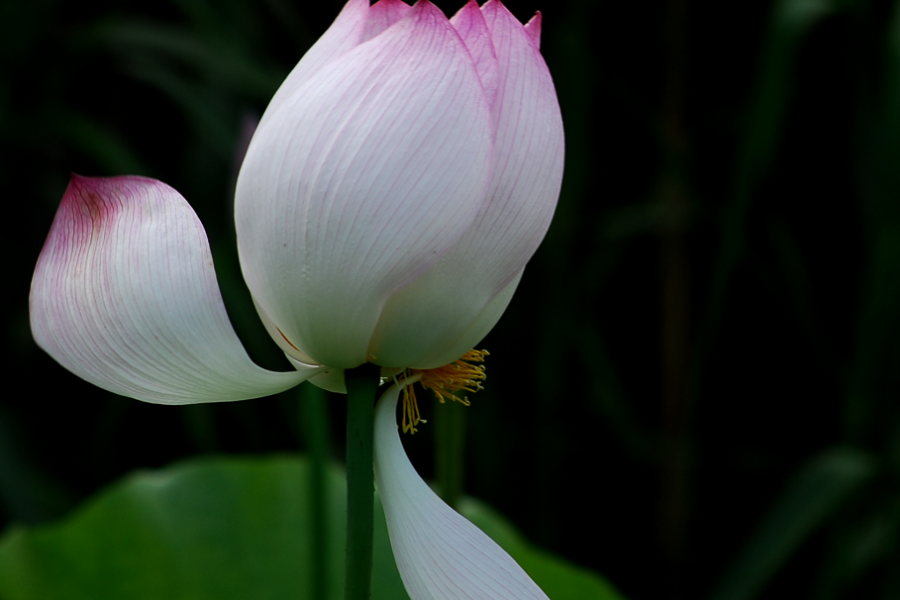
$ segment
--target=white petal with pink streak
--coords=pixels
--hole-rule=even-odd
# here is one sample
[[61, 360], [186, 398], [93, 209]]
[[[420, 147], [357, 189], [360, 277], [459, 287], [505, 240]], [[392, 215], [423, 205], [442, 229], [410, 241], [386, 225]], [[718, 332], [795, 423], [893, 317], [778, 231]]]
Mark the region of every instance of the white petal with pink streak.
[[237, 400], [265, 396], [287, 389], [322, 371], [313, 365], [301, 372], [280, 373], [263, 370], [250, 360], [231, 326], [218, 287], [206, 234], [196, 216], [181, 194], [159, 181], [137, 177], [90, 179], [74, 176], [61, 204], [35, 270], [30, 297], [31, 327], [37, 343], [68, 370], [104, 389], [149, 402], [175, 404]]
[[514, 560], [483, 532], [443, 502], [418, 475], [406, 456], [398, 434], [395, 415], [400, 386], [395, 384], [385, 392], [376, 408], [375, 433], [375, 471], [377, 487], [382, 499], [392, 548], [400, 574], [411, 600], [548, 600], [546, 596]]

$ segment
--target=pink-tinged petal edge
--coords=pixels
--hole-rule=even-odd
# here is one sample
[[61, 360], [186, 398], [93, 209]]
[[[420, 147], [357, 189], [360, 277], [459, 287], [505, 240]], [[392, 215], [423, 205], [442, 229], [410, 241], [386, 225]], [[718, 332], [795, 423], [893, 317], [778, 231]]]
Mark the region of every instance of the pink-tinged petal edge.
[[31, 328], [36, 342], [64, 367], [95, 385], [119, 394], [155, 403], [178, 404], [246, 399], [277, 393], [322, 371], [317, 365], [303, 372], [277, 373], [261, 369], [250, 360], [230, 325], [218, 287], [205, 231], [191, 208], [178, 192], [161, 182], [139, 177], [87, 178], [73, 175], [35, 268], [30, 297]]
[[[235, 214], [242, 271], [256, 302], [290, 341], [318, 364], [350, 369], [370, 359], [369, 342], [386, 299], [422, 274], [455, 245], [474, 220], [485, 200], [486, 185], [491, 173], [491, 141], [489, 107], [469, 53], [445, 16], [432, 4], [420, 1], [401, 21], [323, 68], [257, 130], [237, 180]], [[394, 367], [389, 356], [375, 356], [377, 365]]]
[[370, 11], [369, 0], [349, 0], [330, 27], [304, 55], [279, 88], [267, 107], [260, 123], [261, 128], [271, 113], [273, 113], [315, 74], [325, 66], [361, 43], [367, 27]]
[[396, 422], [396, 406], [402, 384], [395, 384], [384, 393], [376, 408], [374, 454], [376, 485], [382, 500], [392, 548], [399, 572], [411, 600], [549, 600], [543, 592], [511, 557], [482, 531], [443, 502], [418, 475], [406, 455], [399, 437]]
[[370, 7], [364, 32], [362, 37], [362, 41], [367, 41], [375, 37], [406, 16], [412, 8], [412, 7], [401, 0], [380, 0]]
[[[547, 231], [559, 196], [564, 162], [564, 136], [560, 110], [550, 73], [529, 32], [499, 1], [492, 0], [481, 7], [498, 60], [500, 79], [496, 99], [492, 107], [492, 120], [496, 129], [491, 192], [474, 223], [457, 245], [428, 272], [392, 296], [384, 310], [369, 351], [376, 356], [402, 356], [407, 361], [415, 357], [396, 342], [415, 338], [418, 346], [416, 363], [397, 363], [420, 368], [431, 368], [455, 351], [463, 352], [475, 345], [487, 334], [495, 320], [480, 317], [506, 304], [495, 300], [502, 295], [511, 295], [510, 283], [519, 276]], [[447, 340], [458, 331], [467, 332], [450, 345]]]
[[469, 0], [450, 20], [469, 50], [488, 100], [489, 105], [493, 106], [497, 95], [497, 90], [499, 83], [499, 69], [496, 53], [486, 23], [476, 0]]
[[541, 13], [538, 11], [525, 25], [526, 32], [530, 35], [535, 45], [536, 49], [540, 50], [542, 17]]
[[497, 54], [501, 80], [492, 116], [496, 122], [495, 157], [491, 196], [476, 221], [477, 227], [473, 228], [471, 252], [490, 257], [490, 263], [482, 272], [500, 288], [522, 269], [538, 247], [550, 224], [560, 191], [564, 161], [564, 136], [561, 114], [552, 78], [531, 34], [499, 0], [491, 0], [481, 7]]

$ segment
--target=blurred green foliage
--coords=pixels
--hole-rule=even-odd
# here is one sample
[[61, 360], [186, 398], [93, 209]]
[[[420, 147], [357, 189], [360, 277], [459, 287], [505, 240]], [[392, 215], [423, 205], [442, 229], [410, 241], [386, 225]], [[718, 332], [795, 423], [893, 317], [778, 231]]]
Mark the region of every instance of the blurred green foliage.
[[[482, 344], [491, 350], [488, 385], [468, 410], [466, 491], [497, 506], [535, 543], [607, 575], [630, 598], [900, 598], [900, 121], [900, 3], [890, 0], [787, 0], [728, 4], [686, 0], [616, 3], [599, 0], [508, 0], [507, 5], [523, 21], [539, 8], [544, 14], [542, 49], [556, 82], [567, 133], [566, 176], [554, 224], [503, 320]], [[296, 392], [252, 402], [172, 408], [113, 397], [69, 375], [34, 346], [28, 327], [26, 292], [33, 267], [71, 171], [87, 175], [141, 174], [162, 179], [186, 195], [207, 228], [229, 314], [253, 358], [269, 368], [288, 368], [257, 320], [237, 264], [230, 210], [231, 189], [247, 128], [295, 62], [338, 13], [341, 2], [297, 3], [286, 0], [108, 0], [89, 2], [0, 2], [0, 173], [13, 231], [0, 238], [5, 259], [4, 336], [8, 390], [0, 404], [0, 517], [6, 523], [38, 523], [62, 516], [79, 501], [135, 468], [155, 467], [202, 452], [276, 452], [316, 445], [300, 419]], [[421, 473], [431, 475], [431, 432], [426, 429], [405, 442]], [[328, 403], [334, 447], [340, 447], [344, 407], [338, 396]], [[460, 3], [438, 3], [449, 14]]]
[[[302, 457], [208, 458], [174, 466], [162, 471], [137, 474], [103, 492], [63, 523], [30, 529], [14, 528], [0, 540], [0, 595], [8, 600], [45, 600], [50, 598], [96, 600], [127, 598], [134, 600], [179, 599], [258, 600], [303, 599], [327, 600], [343, 598], [343, 550], [334, 543], [326, 560], [330, 593], [318, 595], [309, 584], [313, 580], [316, 546], [310, 534], [317, 515], [311, 510], [309, 489], [310, 463]], [[530, 547], [503, 518], [475, 500], [467, 500], [461, 511], [510, 553], [554, 600], [624, 600], [609, 584], [598, 576]], [[372, 598], [376, 600], [408, 600], [392, 554], [381, 502], [376, 503]], [[342, 540], [346, 529], [346, 486], [342, 469], [330, 464], [326, 470], [326, 497], [331, 510], [324, 525], [329, 539]]]

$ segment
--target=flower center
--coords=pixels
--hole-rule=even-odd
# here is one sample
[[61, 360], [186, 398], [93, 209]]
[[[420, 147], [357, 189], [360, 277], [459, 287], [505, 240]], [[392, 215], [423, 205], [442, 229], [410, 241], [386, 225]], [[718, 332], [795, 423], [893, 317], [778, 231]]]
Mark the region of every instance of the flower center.
[[[430, 389], [441, 403], [450, 400], [469, 406], [470, 402], [466, 396], [460, 397], [453, 392], [464, 391], [474, 393], [483, 388], [481, 384], [486, 378], [484, 360], [489, 354], [486, 350], [472, 350], [454, 362], [439, 368], [429, 369], [406, 369], [406, 378], [418, 377], [418, 383], [425, 389]], [[404, 433], [416, 433], [419, 422], [426, 422], [420, 415], [413, 383], [404, 387], [402, 429]]]

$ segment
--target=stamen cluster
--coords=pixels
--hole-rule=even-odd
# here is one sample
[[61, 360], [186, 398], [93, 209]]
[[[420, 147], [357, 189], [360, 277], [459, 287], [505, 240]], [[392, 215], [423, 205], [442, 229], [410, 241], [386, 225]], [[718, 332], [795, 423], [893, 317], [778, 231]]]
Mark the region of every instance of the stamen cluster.
[[[480, 383], [486, 379], [484, 360], [489, 354], [486, 350], [477, 350], [473, 349], [457, 360], [447, 365], [432, 369], [406, 369], [406, 378], [417, 378], [423, 389], [430, 389], [441, 404], [450, 399], [469, 407], [470, 403], [467, 396], [460, 397], [453, 392], [464, 391], [474, 393], [484, 388]], [[416, 433], [419, 422], [426, 422], [420, 415], [413, 383], [404, 387], [402, 429], [404, 433]]]

